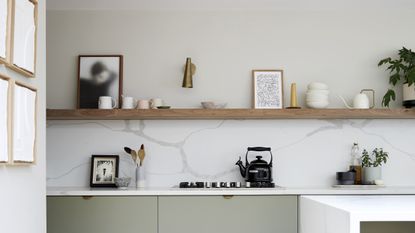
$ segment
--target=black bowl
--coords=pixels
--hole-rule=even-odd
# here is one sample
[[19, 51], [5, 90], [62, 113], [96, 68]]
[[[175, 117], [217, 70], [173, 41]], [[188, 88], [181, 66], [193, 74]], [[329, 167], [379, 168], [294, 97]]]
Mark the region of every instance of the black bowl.
[[341, 185], [353, 185], [355, 181], [355, 179], [356, 173], [351, 171], [347, 171], [349, 172], [337, 172], [336, 175], [336, 179], [338, 184]]

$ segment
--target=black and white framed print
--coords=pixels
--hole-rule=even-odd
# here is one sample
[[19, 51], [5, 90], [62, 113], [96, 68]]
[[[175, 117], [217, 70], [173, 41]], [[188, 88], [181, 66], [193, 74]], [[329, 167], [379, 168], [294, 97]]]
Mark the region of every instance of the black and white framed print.
[[123, 55], [80, 55], [78, 63], [78, 108], [94, 109], [98, 108], [98, 101], [100, 96], [110, 96], [119, 104], [121, 99], [122, 91], [123, 65]]
[[115, 187], [115, 178], [118, 177], [119, 163], [119, 155], [92, 155], [91, 160], [91, 168], [90, 187]]
[[283, 70], [253, 70], [254, 96], [254, 108], [259, 109], [283, 109]]

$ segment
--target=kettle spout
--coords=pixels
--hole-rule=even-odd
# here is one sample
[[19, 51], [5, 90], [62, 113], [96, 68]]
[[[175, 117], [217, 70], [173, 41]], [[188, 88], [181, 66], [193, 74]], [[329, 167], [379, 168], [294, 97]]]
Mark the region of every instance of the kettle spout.
[[245, 179], [246, 175], [246, 168], [243, 164], [242, 159], [241, 161], [241, 157], [239, 157], [239, 160], [235, 163], [237, 164], [234, 164], [239, 166], [240, 172], [243, 178], [244, 177]]
[[343, 102], [345, 106], [349, 109], [353, 109], [354, 108], [349, 105], [348, 104], [346, 100], [340, 95], [337, 95]]

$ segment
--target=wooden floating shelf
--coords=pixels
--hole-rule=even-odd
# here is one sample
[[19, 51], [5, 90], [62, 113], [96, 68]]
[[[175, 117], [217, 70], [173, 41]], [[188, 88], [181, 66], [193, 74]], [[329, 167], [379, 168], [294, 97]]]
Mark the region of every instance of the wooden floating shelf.
[[47, 119], [50, 120], [171, 120], [194, 119], [415, 119], [415, 109], [371, 109], [365, 110], [335, 109], [283, 109], [279, 110], [259, 109], [157, 109], [143, 110], [135, 109], [129, 110], [117, 109], [111, 110], [89, 109], [47, 109]]

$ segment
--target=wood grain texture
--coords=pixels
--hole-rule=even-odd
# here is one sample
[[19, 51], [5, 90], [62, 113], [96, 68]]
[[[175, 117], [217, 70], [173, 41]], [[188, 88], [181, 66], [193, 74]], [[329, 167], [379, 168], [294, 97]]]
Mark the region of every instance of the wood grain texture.
[[112, 110], [90, 109], [47, 109], [47, 119], [50, 120], [142, 120], [140, 119], [163, 120], [202, 119], [415, 119], [415, 109], [370, 109], [360, 110], [338, 109], [279, 109], [275, 110], [261, 109], [150, 109], [146, 110], [136, 109], [129, 110], [117, 109]]

